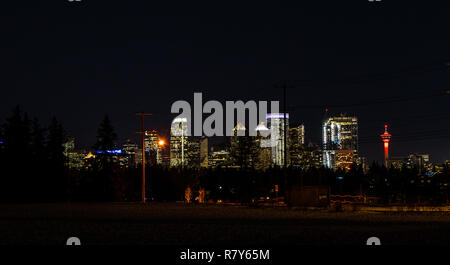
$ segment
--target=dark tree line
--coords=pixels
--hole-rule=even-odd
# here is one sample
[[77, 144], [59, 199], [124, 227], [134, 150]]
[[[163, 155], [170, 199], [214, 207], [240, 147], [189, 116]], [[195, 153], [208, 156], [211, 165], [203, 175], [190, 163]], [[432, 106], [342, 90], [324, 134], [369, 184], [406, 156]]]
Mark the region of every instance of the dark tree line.
[[37, 201], [44, 201], [63, 200], [66, 193], [67, 185], [67, 170], [65, 166], [65, 157], [63, 153], [64, 149], [63, 145], [65, 140], [66, 134], [60, 122], [54, 116], [51, 120], [50, 124], [47, 128], [43, 128], [37, 119], [30, 120], [26, 112], [21, 111], [20, 106], [16, 106], [13, 110], [11, 117], [2, 125], [0, 137], [2, 143], [0, 149], [1, 176], [0, 181], [0, 197], [1, 201], [12, 201], [16, 202]]
[[112, 124], [108, 116], [105, 116], [97, 131], [97, 140], [93, 147], [94, 150], [98, 151], [88, 167], [82, 169], [69, 171], [70, 187], [70, 199], [77, 201], [137, 201], [139, 197], [137, 193], [140, 189], [140, 181], [137, 168], [129, 168], [121, 166], [113, 153], [107, 152], [112, 150], [117, 149], [115, 144], [117, 137]]
[[[288, 188], [304, 185], [309, 186], [317, 185], [330, 187], [331, 194], [350, 195], [364, 195], [377, 197], [380, 203], [419, 203], [440, 204], [448, 202], [450, 190], [450, 177], [448, 167], [444, 173], [436, 175], [432, 178], [418, 174], [418, 170], [404, 168], [400, 170], [393, 168], [388, 169], [374, 163], [366, 175], [360, 166], [354, 165], [349, 171], [341, 170], [333, 170], [326, 168], [316, 168], [312, 167], [306, 170], [291, 167], [287, 169]], [[224, 201], [250, 203], [254, 198], [284, 196], [285, 189], [284, 184], [284, 169], [279, 167], [273, 167], [263, 171], [259, 171], [252, 168], [217, 168], [213, 169], [191, 168], [168, 168], [156, 166], [147, 168], [147, 194], [158, 201], [169, 201], [184, 200], [184, 189], [189, 185], [196, 195], [201, 188], [206, 190], [206, 199], [215, 201], [220, 200]], [[128, 176], [129, 180], [134, 179], [137, 185], [133, 190], [134, 200], [139, 200], [139, 182], [141, 174], [139, 167], [130, 173], [135, 177]], [[279, 194], [275, 193], [275, 185], [279, 185]]]

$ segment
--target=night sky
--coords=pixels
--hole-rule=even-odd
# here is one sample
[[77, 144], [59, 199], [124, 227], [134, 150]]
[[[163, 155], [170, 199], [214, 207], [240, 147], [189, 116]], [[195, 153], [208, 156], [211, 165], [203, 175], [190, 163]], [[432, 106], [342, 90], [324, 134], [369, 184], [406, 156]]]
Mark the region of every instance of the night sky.
[[93, 1], [71, 2], [61, 1], [19, 1], [16, 6], [1, 4], [0, 55], [1, 74], [0, 121], [4, 121], [16, 104], [20, 104], [32, 117], [36, 115], [45, 125], [54, 114], [75, 139], [78, 148], [90, 148], [95, 141], [97, 127], [105, 114], [110, 116], [118, 134], [120, 143], [128, 138], [134, 138], [140, 123], [134, 112], [142, 111], [154, 113], [146, 122], [148, 129], [156, 129], [167, 133], [171, 122], [170, 106], [176, 100], [193, 101], [193, 92], [203, 92], [203, 100], [282, 100], [282, 93], [274, 85], [284, 80], [296, 87], [288, 89], [291, 123], [305, 123], [306, 142], [321, 142], [321, 123], [327, 107], [330, 114], [344, 113], [357, 116], [360, 123], [360, 154], [372, 160], [382, 161], [383, 150], [380, 138], [384, 124], [388, 123], [392, 136], [391, 155], [398, 156], [414, 152], [430, 153], [432, 161], [439, 162], [450, 158], [450, 95], [442, 93], [450, 88], [450, 34], [449, 9], [444, 6], [433, 6], [424, 0], [420, 6], [406, 3], [397, 6], [386, 0], [381, 2], [355, 1], [351, 4], [335, 1], [298, 5], [256, 3], [245, 5], [240, 2], [220, 2], [157, 5], [150, 1]]

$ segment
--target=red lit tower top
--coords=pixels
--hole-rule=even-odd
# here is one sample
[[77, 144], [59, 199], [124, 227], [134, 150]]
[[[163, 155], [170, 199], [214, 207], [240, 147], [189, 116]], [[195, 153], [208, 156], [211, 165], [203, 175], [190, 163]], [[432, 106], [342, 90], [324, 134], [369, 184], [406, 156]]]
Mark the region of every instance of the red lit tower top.
[[388, 133], [387, 124], [385, 126], [385, 131], [384, 133], [380, 135], [384, 143], [385, 157], [385, 164], [386, 168], [388, 166], [389, 152], [389, 143], [391, 138], [391, 134]]

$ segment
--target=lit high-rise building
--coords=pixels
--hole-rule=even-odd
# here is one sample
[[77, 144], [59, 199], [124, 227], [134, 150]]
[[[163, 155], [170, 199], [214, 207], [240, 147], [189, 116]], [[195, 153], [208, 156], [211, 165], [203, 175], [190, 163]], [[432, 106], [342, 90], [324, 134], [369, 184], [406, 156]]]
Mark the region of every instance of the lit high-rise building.
[[208, 167], [212, 168], [223, 167], [232, 167], [231, 158], [230, 152], [224, 149], [220, 150], [210, 152], [208, 160]]
[[150, 131], [145, 131], [144, 143], [146, 151], [147, 150], [156, 150], [158, 147], [158, 135], [156, 131], [154, 130]]
[[193, 140], [189, 139], [186, 143], [185, 150], [185, 159], [186, 161], [185, 166], [188, 167], [199, 167], [200, 165], [200, 141], [198, 140]]
[[430, 164], [431, 164], [429, 156], [429, 154], [421, 154], [413, 153], [415, 154], [410, 154], [406, 160], [406, 166], [409, 168], [417, 168], [419, 171], [419, 173], [422, 173], [423, 170], [427, 170], [428, 169]]
[[[303, 169], [315, 168], [319, 168], [323, 166], [322, 158], [323, 160], [322, 150], [319, 145], [318, 145], [311, 142], [309, 143], [304, 145], [303, 148], [300, 153], [300, 156], [297, 162], [292, 162], [291, 164], [291, 165], [300, 167]], [[291, 156], [291, 161], [292, 161], [292, 157]]]
[[257, 137], [248, 135], [247, 130], [243, 124], [238, 123], [233, 130], [234, 135], [231, 138], [231, 146], [230, 150], [234, 165], [240, 167], [255, 167], [254, 163], [256, 162], [257, 158], [258, 147], [256, 141]]
[[429, 154], [420, 154], [414, 153], [404, 157], [400, 156], [394, 157], [389, 157], [388, 165], [397, 169], [401, 169], [404, 167], [411, 169], [415, 168], [421, 173], [424, 171], [433, 171], [433, 164], [431, 163]]
[[187, 122], [187, 118], [175, 118], [172, 122], [171, 126], [170, 145], [170, 166], [173, 167], [184, 166], [187, 164], [186, 153], [187, 143], [188, 129]]
[[204, 137], [200, 139], [200, 167], [208, 167], [208, 156], [209, 158], [208, 151], [209, 151], [208, 146], [208, 138]]
[[159, 143], [160, 138], [156, 130], [151, 130], [153, 131], [145, 131], [144, 142], [145, 148], [147, 153], [146, 157], [147, 163], [154, 164], [158, 164], [158, 165], [162, 164], [162, 152], [161, 147]]
[[191, 167], [207, 167], [208, 165], [208, 140], [205, 136], [201, 138], [189, 139], [186, 143], [186, 160], [187, 158], [186, 166]]
[[[268, 122], [269, 131], [270, 129], [271, 148], [272, 164], [280, 166], [284, 166], [285, 153], [285, 137], [284, 128], [286, 122], [286, 126], [287, 132], [289, 129], [289, 115], [290, 114], [286, 113], [286, 121], [284, 118], [285, 115], [282, 113], [270, 113], [265, 116]], [[289, 156], [286, 158], [289, 164]], [[288, 149], [288, 146], [286, 142], [286, 146]], [[288, 151], [287, 154], [289, 155]]]
[[[336, 162], [340, 165], [347, 165], [349, 162], [349, 156], [348, 152], [342, 152], [342, 150], [353, 151], [353, 160], [358, 156], [358, 121], [356, 117], [338, 116], [340, 117], [330, 117], [325, 120], [323, 124], [323, 143], [323, 163], [325, 167], [336, 169]], [[336, 157], [336, 150], [341, 150], [341, 153]], [[336, 161], [337, 158], [343, 161]]]
[[335, 157], [335, 163], [334, 168], [337, 169], [343, 169], [350, 170], [353, 163], [356, 162], [354, 150], [336, 150], [334, 151]]
[[299, 166], [301, 163], [302, 152], [304, 149], [304, 126], [302, 123], [301, 125], [289, 128], [289, 139], [288, 137], [289, 152], [290, 164], [295, 166]]
[[[132, 140], [128, 139], [122, 146], [122, 150], [123, 150], [125, 155], [128, 159], [128, 165], [131, 166], [135, 167], [136, 166], [140, 163], [142, 162], [142, 154], [143, 153], [139, 152], [139, 148], [137, 144], [130, 141]], [[140, 155], [140, 156], [138, 155], [139, 153]]]
[[75, 150], [75, 139], [72, 137], [68, 137], [63, 145], [64, 149], [64, 154], [66, 158], [66, 164], [69, 168], [73, 168], [80, 169], [84, 167], [85, 166], [84, 161], [85, 154], [80, 150]]
[[264, 122], [261, 122], [255, 129], [257, 133], [256, 132], [257, 135], [255, 141], [255, 147], [257, 151], [256, 161], [255, 161], [254, 165], [255, 169], [259, 170], [263, 170], [268, 169], [271, 165], [271, 148], [270, 131], [264, 124]]

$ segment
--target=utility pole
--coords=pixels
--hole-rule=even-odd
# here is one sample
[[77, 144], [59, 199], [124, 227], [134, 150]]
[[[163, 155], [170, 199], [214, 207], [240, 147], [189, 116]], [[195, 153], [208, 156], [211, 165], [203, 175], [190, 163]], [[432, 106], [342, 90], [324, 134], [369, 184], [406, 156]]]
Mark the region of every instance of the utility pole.
[[145, 157], [145, 131], [144, 120], [145, 116], [149, 116], [153, 114], [141, 112], [140, 113], [136, 113], [136, 116], [140, 116], [141, 118], [141, 131], [136, 133], [141, 134], [142, 154], [142, 197], [141, 199], [144, 204], [146, 202], [145, 197], [146, 199], [145, 190], [145, 182], [146, 184], [145, 177], [145, 166], [146, 162]]
[[181, 121], [181, 164], [183, 170], [184, 168], [184, 131], [183, 124]]
[[285, 80], [284, 82], [283, 82], [279, 85], [274, 86], [277, 88], [281, 88], [283, 91], [283, 121], [283, 146], [284, 150], [283, 156], [284, 160], [284, 172], [285, 192], [285, 196], [287, 200], [288, 183], [287, 172], [288, 157], [287, 146], [287, 112], [287, 88], [292, 88], [294, 87], [290, 85], [289, 86]]
[[284, 167], [286, 170], [287, 164], [287, 124], [286, 120], [287, 116], [286, 115], [287, 108], [286, 99], [287, 101], [286, 93], [287, 85], [285, 82], [282, 87], [283, 87], [283, 112], [284, 118], [283, 123], [283, 127], [284, 137], [283, 135], [284, 142], [283, 140], [284, 148]]

